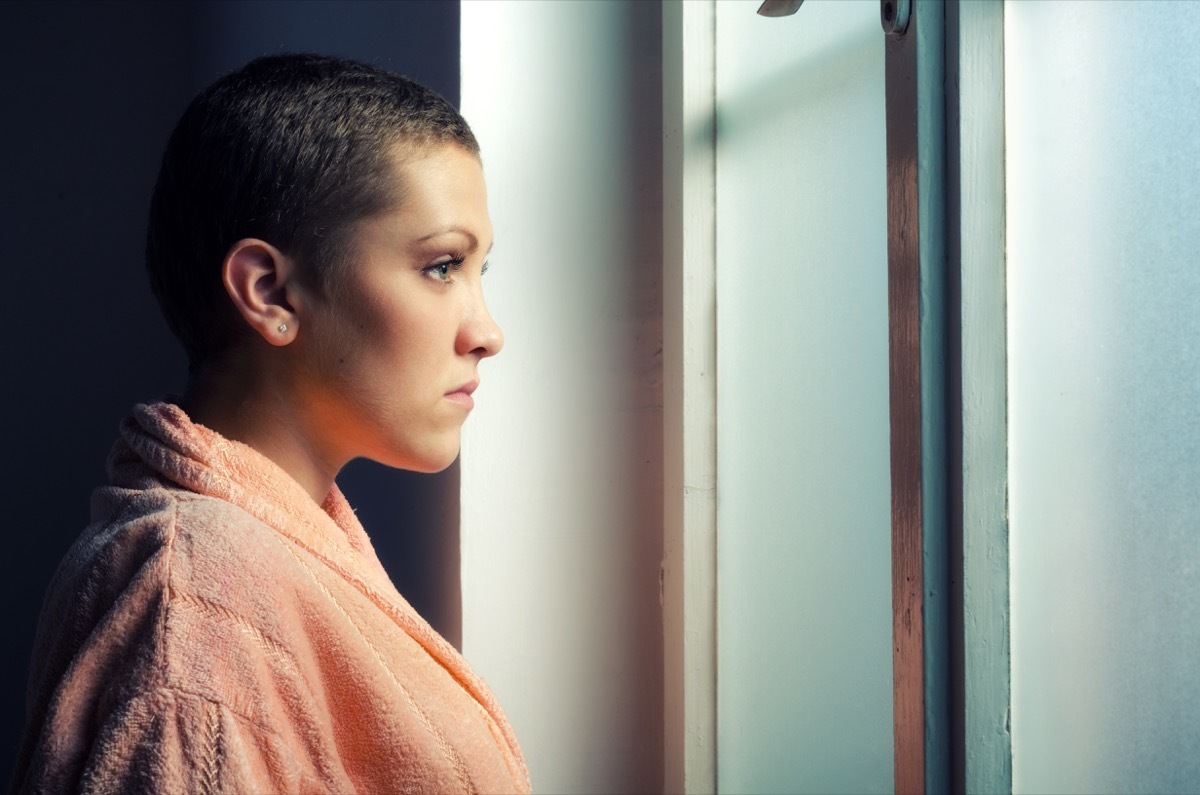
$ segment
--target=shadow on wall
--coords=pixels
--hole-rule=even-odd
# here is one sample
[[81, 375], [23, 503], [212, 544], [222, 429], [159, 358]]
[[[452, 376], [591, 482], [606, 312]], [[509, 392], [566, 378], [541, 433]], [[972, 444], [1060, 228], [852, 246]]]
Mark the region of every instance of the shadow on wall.
[[[256, 56], [281, 51], [318, 51], [371, 61], [427, 84], [457, 104], [459, 95], [459, 5], [440, 2], [95, 2], [26, 2], [0, 3], [2, 98], [6, 109], [0, 178], [0, 258], [7, 282], [0, 300], [0, 339], [4, 340], [3, 436], [5, 448], [22, 460], [6, 465], [8, 547], [0, 576], [9, 613], [0, 680], [0, 782], [7, 783], [23, 723], [28, 660], [41, 599], [58, 560], [87, 522], [90, 490], [104, 482], [103, 465], [120, 420], [133, 404], [183, 389], [186, 361], [162, 320], [144, 277], [142, 256], [146, 213], [162, 150], [177, 118], [197, 89]], [[458, 570], [458, 466], [436, 477], [397, 473], [356, 461], [339, 480], [402, 594], [454, 644], [461, 640]]]

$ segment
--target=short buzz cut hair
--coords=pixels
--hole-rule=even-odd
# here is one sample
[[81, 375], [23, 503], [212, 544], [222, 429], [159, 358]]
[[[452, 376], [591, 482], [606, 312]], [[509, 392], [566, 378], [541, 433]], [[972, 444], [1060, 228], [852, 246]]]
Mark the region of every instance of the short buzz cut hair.
[[354, 256], [350, 248], [354, 223], [387, 210], [401, 199], [391, 158], [438, 145], [455, 144], [477, 155], [480, 147], [466, 122], [448, 101], [418, 83], [375, 66], [346, 59], [309, 54], [284, 54], [259, 58], [210, 85], [191, 102], [169, 138], [151, 202], [145, 262], [152, 287], [170, 327], [186, 349], [190, 371], [232, 346], [246, 331], [222, 284], [221, 267], [228, 250], [241, 238], [260, 238], [292, 257], [322, 286]]

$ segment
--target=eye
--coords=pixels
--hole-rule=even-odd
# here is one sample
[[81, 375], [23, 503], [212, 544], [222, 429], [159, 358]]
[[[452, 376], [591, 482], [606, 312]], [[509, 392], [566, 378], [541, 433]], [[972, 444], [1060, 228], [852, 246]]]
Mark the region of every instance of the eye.
[[481, 267], [481, 271], [480, 272], [481, 276], [485, 274], [489, 271], [490, 267], [490, 260], [485, 260]]
[[432, 278], [445, 283], [449, 283], [453, 282], [452, 274], [461, 269], [464, 261], [464, 257], [451, 257], [431, 264], [423, 269], [423, 273]]

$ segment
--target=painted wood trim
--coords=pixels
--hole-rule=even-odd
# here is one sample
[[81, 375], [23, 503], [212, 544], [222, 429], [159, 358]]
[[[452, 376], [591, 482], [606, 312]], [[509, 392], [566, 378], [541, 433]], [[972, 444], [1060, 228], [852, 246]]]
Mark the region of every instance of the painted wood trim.
[[949, 536], [947, 531], [944, 290], [945, 256], [944, 3], [914, 1], [906, 33], [885, 36], [887, 124], [889, 331], [892, 495], [895, 787], [897, 793], [945, 792], [950, 789]]
[[947, 426], [945, 363], [946, 353], [946, 224], [945, 7], [943, 0], [914, 2], [913, 17], [918, 33], [918, 146], [921, 336], [923, 560], [924, 568], [925, 792], [948, 793], [951, 787], [951, 752], [950, 587], [950, 574], [946, 444]]
[[664, 791], [670, 793], [709, 793], [717, 790], [716, 653], [716, 305], [715, 0], [669, 0], [663, 4], [663, 97], [664, 241], [663, 304], [664, 444], [664, 553], [662, 575], [664, 651]]
[[1012, 793], [1012, 748], [1009, 722], [1011, 678], [1009, 613], [1006, 313], [1004, 90], [1004, 8], [1002, 0], [951, 3], [948, 16], [948, 64], [954, 88], [950, 119], [951, 209], [951, 272], [957, 276], [958, 350], [957, 406], [960, 422], [955, 517], [960, 524], [961, 616], [955, 624], [961, 628], [960, 758], [956, 789], [967, 792]]

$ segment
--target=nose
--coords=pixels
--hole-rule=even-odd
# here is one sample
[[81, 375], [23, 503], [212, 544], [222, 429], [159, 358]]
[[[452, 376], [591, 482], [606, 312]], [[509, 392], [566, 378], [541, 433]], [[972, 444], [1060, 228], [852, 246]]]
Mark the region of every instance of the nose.
[[503, 333], [490, 314], [481, 293], [477, 293], [474, 300], [466, 311], [457, 342], [457, 352], [461, 355], [474, 355], [481, 359], [496, 355], [502, 349], [504, 342]]

